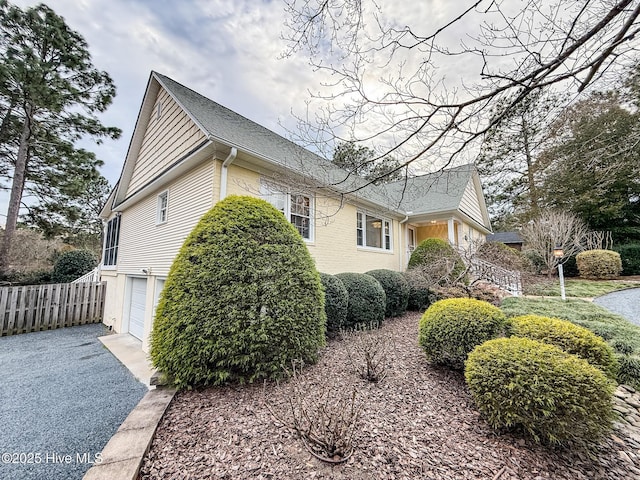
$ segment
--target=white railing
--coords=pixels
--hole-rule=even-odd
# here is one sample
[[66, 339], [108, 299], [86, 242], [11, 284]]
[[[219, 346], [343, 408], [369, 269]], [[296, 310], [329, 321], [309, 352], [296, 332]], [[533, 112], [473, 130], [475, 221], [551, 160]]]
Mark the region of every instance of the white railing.
[[80, 277], [72, 281], [71, 283], [97, 282], [101, 281], [100, 280], [100, 271], [99, 267], [96, 267], [95, 269]]
[[477, 278], [489, 281], [514, 296], [520, 296], [523, 292], [522, 280], [520, 272], [509, 270], [486, 261], [475, 258], [471, 260], [470, 272]]

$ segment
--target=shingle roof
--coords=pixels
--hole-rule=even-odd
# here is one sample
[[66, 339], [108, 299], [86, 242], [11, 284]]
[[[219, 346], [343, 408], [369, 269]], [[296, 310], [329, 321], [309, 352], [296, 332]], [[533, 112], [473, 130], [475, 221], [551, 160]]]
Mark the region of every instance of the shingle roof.
[[487, 235], [486, 242], [499, 242], [507, 244], [508, 243], [522, 243], [523, 241], [518, 232], [499, 232], [491, 235]]
[[400, 213], [424, 214], [456, 210], [459, 206], [466, 187], [475, 169], [474, 165], [467, 165], [409, 179], [382, 185], [371, 185], [365, 180], [338, 167], [328, 160], [288, 140], [274, 132], [188, 88], [166, 76], [153, 72], [152, 74], [160, 83], [192, 117], [209, 137], [222, 143], [237, 148], [316, 181], [319, 186], [329, 187], [341, 192], [353, 192], [356, 197], [367, 200], [384, 208]]

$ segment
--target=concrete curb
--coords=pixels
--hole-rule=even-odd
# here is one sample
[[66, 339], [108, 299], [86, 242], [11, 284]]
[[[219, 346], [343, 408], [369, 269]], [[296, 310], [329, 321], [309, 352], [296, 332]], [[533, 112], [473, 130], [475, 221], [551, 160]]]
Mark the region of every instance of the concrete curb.
[[124, 421], [116, 433], [109, 441], [102, 451], [102, 461], [89, 469], [82, 480], [137, 480], [141, 463], [144, 456], [147, 452], [158, 424], [168, 406], [176, 393], [176, 389], [166, 388], [157, 388], [147, 393]]

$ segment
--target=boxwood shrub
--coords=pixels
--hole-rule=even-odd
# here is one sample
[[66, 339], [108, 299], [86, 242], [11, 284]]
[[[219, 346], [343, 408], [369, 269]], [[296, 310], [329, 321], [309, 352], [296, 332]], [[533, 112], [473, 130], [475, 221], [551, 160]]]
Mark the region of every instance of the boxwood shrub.
[[386, 296], [385, 317], [395, 317], [403, 315], [407, 310], [410, 288], [408, 283], [401, 273], [386, 269], [379, 269], [365, 272], [378, 280], [384, 291]]
[[284, 368], [299, 360], [309, 363], [316, 361], [318, 349], [325, 343], [324, 296], [319, 275], [303, 240], [293, 225], [276, 209], [266, 201], [250, 197], [230, 196], [218, 203], [204, 215], [185, 241], [171, 268], [157, 308], [151, 339], [150, 355], [154, 365], [174, 380], [178, 387], [252, 381], [262, 378], [276, 378], [282, 375]]
[[325, 291], [325, 307], [327, 331], [327, 336], [334, 336], [344, 327], [347, 318], [348, 308], [349, 294], [342, 281], [336, 276], [324, 273], [320, 273], [320, 277]]
[[511, 337], [491, 340], [477, 347], [469, 354], [465, 370], [465, 379], [478, 409], [492, 427], [520, 429], [540, 443], [558, 444], [568, 441], [586, 444], [598, 439], [608, 432], [614, 418], [612, 394], [615, 386], [601, 370], [591, 365], [585, 360], [563, 351], [558, 347], [526, 338]]
[[419, 268], [429, 268], [430, 265], [438, 264], [444, 259], [448, 259], [451, 266], [447, 276], [443, 281], [453, 281], [458, 279], [463, 273], [465, 269], [464, 263], [461, 257], [449, 243], [443, 240], [435, 238], [432, 238], [421, 241], [412, 253], [408, 265], [408, 269]]
[[472, 349], [486, 341], [497, 337], [504, 333], [506, 326], [506, 317], [500, 309], [486, 302], [468, 298], [439, 300], [430, 306], [421, 318], [419, 328], [419, 343], [423, 348], [429, 361], [435, 364], [439, 364], [462, 370], [467, 356]]
[[510, 319], [510, 325], [511, 335], [528, 338], [557, 346], [567, 353], [574, 354], [600, 369], [609, 377], [615, 379], [618, 371], [618, 363], [615, 357], [613, 348], [602, 339], [589, 330], [565, 320], [535, 315], [517, 316]]
[[340, 273], [336, 275], [343, 283], [348, 292], [349, 297], [347, 318], [345, 324], [345, 329], [353, 329], [357, 326], [364, 326], [368, 328], [372, 328], [380, 326], [384, 319], [385, 314], [386, 296], [384, 290], [378, 281], [373, 277], [367, 274], [346, 272], [348, 273]]
[[606, 279], [615, 278], [619, 276], [622, 270], [621, 258], [619, 253], [609, 250], [588, 250], [578, 254], [576, 257], [577, 266], [581, 277], [592, 279]]
[[411, 311], [424, 311], [433, 301], [434, 296], [427, 281], [416, 269], [412, 270], [407, 270], [403, 275], [409, 286], [409, 291], [407, 309]]

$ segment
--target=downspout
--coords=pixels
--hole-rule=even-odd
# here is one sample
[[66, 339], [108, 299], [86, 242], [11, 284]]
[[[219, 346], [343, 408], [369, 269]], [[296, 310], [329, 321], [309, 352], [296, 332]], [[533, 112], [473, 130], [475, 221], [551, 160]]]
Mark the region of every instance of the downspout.
[[[399, 259], [399, 271], [404, 271], [406, 264], [406, 262], [404, 262], [404, 254], [406, 246], [406, 239], [405, 237], [405, 242], [402, 241], [402, 237], [407, 235], [403, 235], [404, 231], [405, 230], [401, 227], [400, 230], [400, 241], [401, 245]], [[398, 223], [402, 226], [404, 224], [408, 221], [409, 216], [406, 214], [405, 218], [401, 221]]]
[[222, 200], [226, 197], [227, 193], [227, 184], [228, 168], [230, 164], [234, 161], [237, 155], [237, 150], [235, 147], [231, 147], [231, 150], [229, 154], [222, 164], [221, 176], [220, 185], [220, 200]]

